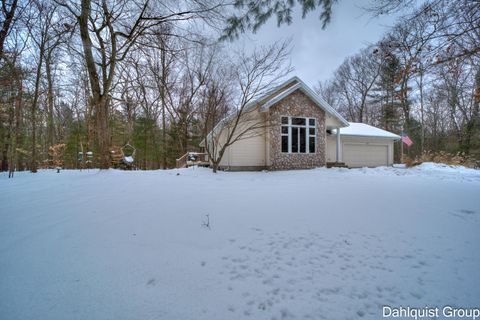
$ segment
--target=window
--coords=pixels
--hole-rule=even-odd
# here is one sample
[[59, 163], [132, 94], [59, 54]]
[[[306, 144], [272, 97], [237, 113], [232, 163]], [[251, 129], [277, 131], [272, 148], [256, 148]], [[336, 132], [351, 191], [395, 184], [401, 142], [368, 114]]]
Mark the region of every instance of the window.
[[316, 120], [313, 118], [291, 117], [281, 117], [281, 149], [283, 153], [315, 153], [316, 149]]

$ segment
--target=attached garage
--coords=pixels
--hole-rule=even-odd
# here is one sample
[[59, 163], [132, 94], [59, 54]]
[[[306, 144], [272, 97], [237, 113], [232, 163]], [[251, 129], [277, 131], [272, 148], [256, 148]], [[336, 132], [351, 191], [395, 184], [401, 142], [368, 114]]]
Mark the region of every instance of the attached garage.
[[[394, 142], [400, 139], [400, 136], [384, 130], [362, 123], [349, 123], [350, 126], [340, 129], [341, 148], [340, 153], [340, 158], [349, 168], [362, 167], [367, 167], [388, 166], [393, 164], [393, 158]], [[335, 129], [327, 139], [327, 161], [334, 161], [336, 149], [335, 143], [336, 131]]]
[[352, 167], [366, 167], [387, 166], [391, 164], [388, 160], [388, 144], [371, 144], [366, 142], [362, 143], [343, 143], [343, 150], [344, 151], [343, 158], [343, 162], [345, 162], [347, 166]]

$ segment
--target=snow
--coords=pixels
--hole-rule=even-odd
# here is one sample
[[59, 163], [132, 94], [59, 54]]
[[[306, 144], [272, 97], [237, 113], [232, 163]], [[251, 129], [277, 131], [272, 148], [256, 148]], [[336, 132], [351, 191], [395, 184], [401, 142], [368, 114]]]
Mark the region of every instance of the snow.
[[130, 164], [134, 162], [134, 158], [131, 156], [125, 156], [124, 159], [125, 162], [129, 164]]
[[[419, 307], [436, 306], [479, 307], [480, 287], [480, 170], [426, 163], [413, 168], [327, 169], [275, 172], [212, 173], [209, 169], [198, 168], [158, 171], [83, 170], [41, 171], [37, 174], [16, 173], [14, 180], [0, 174], [0, 319], [10, 319], [308, 319], [381, 319], [382, 305]], [[204, 226], [208, 214], [210, 229]]]
[[[340, 129], [340, 135], [356, 136], [373, 137], [377, 137], [388, 138], [397, 140], [400, 139], [400, 136], [385, 130], [379, 129], [379, 128], [362, 123], [349, 122], [349, 126]], [[333, 134], [337, 134], [335, 129], [331, 131]]]

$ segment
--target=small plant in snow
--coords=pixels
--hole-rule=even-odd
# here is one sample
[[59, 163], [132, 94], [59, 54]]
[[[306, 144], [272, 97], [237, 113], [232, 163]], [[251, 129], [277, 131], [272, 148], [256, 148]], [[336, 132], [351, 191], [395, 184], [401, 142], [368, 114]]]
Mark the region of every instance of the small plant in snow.
[[210, 227], [209, 214], [206, 214], [206, 221], [203, 221], [202, 223], [202, 227], [204, 227], [210, 229]]

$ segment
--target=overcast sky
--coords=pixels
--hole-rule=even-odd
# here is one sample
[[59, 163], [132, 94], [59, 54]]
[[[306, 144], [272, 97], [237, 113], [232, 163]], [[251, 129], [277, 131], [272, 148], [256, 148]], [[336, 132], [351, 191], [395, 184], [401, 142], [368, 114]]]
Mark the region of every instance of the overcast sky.
[[395, 16], [387, 16], [379, 18], [372, 18], [359, 7], [368, 5], [368, 0], [341, 0], [334, 6], [332, 20], [325, 30], [321, 30], [321, 23], [318, 17], [320, 11], [310, 12], [305, 19], [301, 19], [301, 15], [298, 9], [291, 25], [278, 28], [274, 17], [256, 33], [246, 35], [239, 41], [238, 45], [244, 45], [248, 48], [257, 45], [268, 44], [290, 37], [294, 40], [291, 60], [294, 70], [291, 75], [297, 75], [311, 87], [316, 86], [319, 80], [323, 81], [329, 79], [335, 70], [347, 56], [354, 54], [364, 47], [379, 40], [382, 36], [395, 22]]

